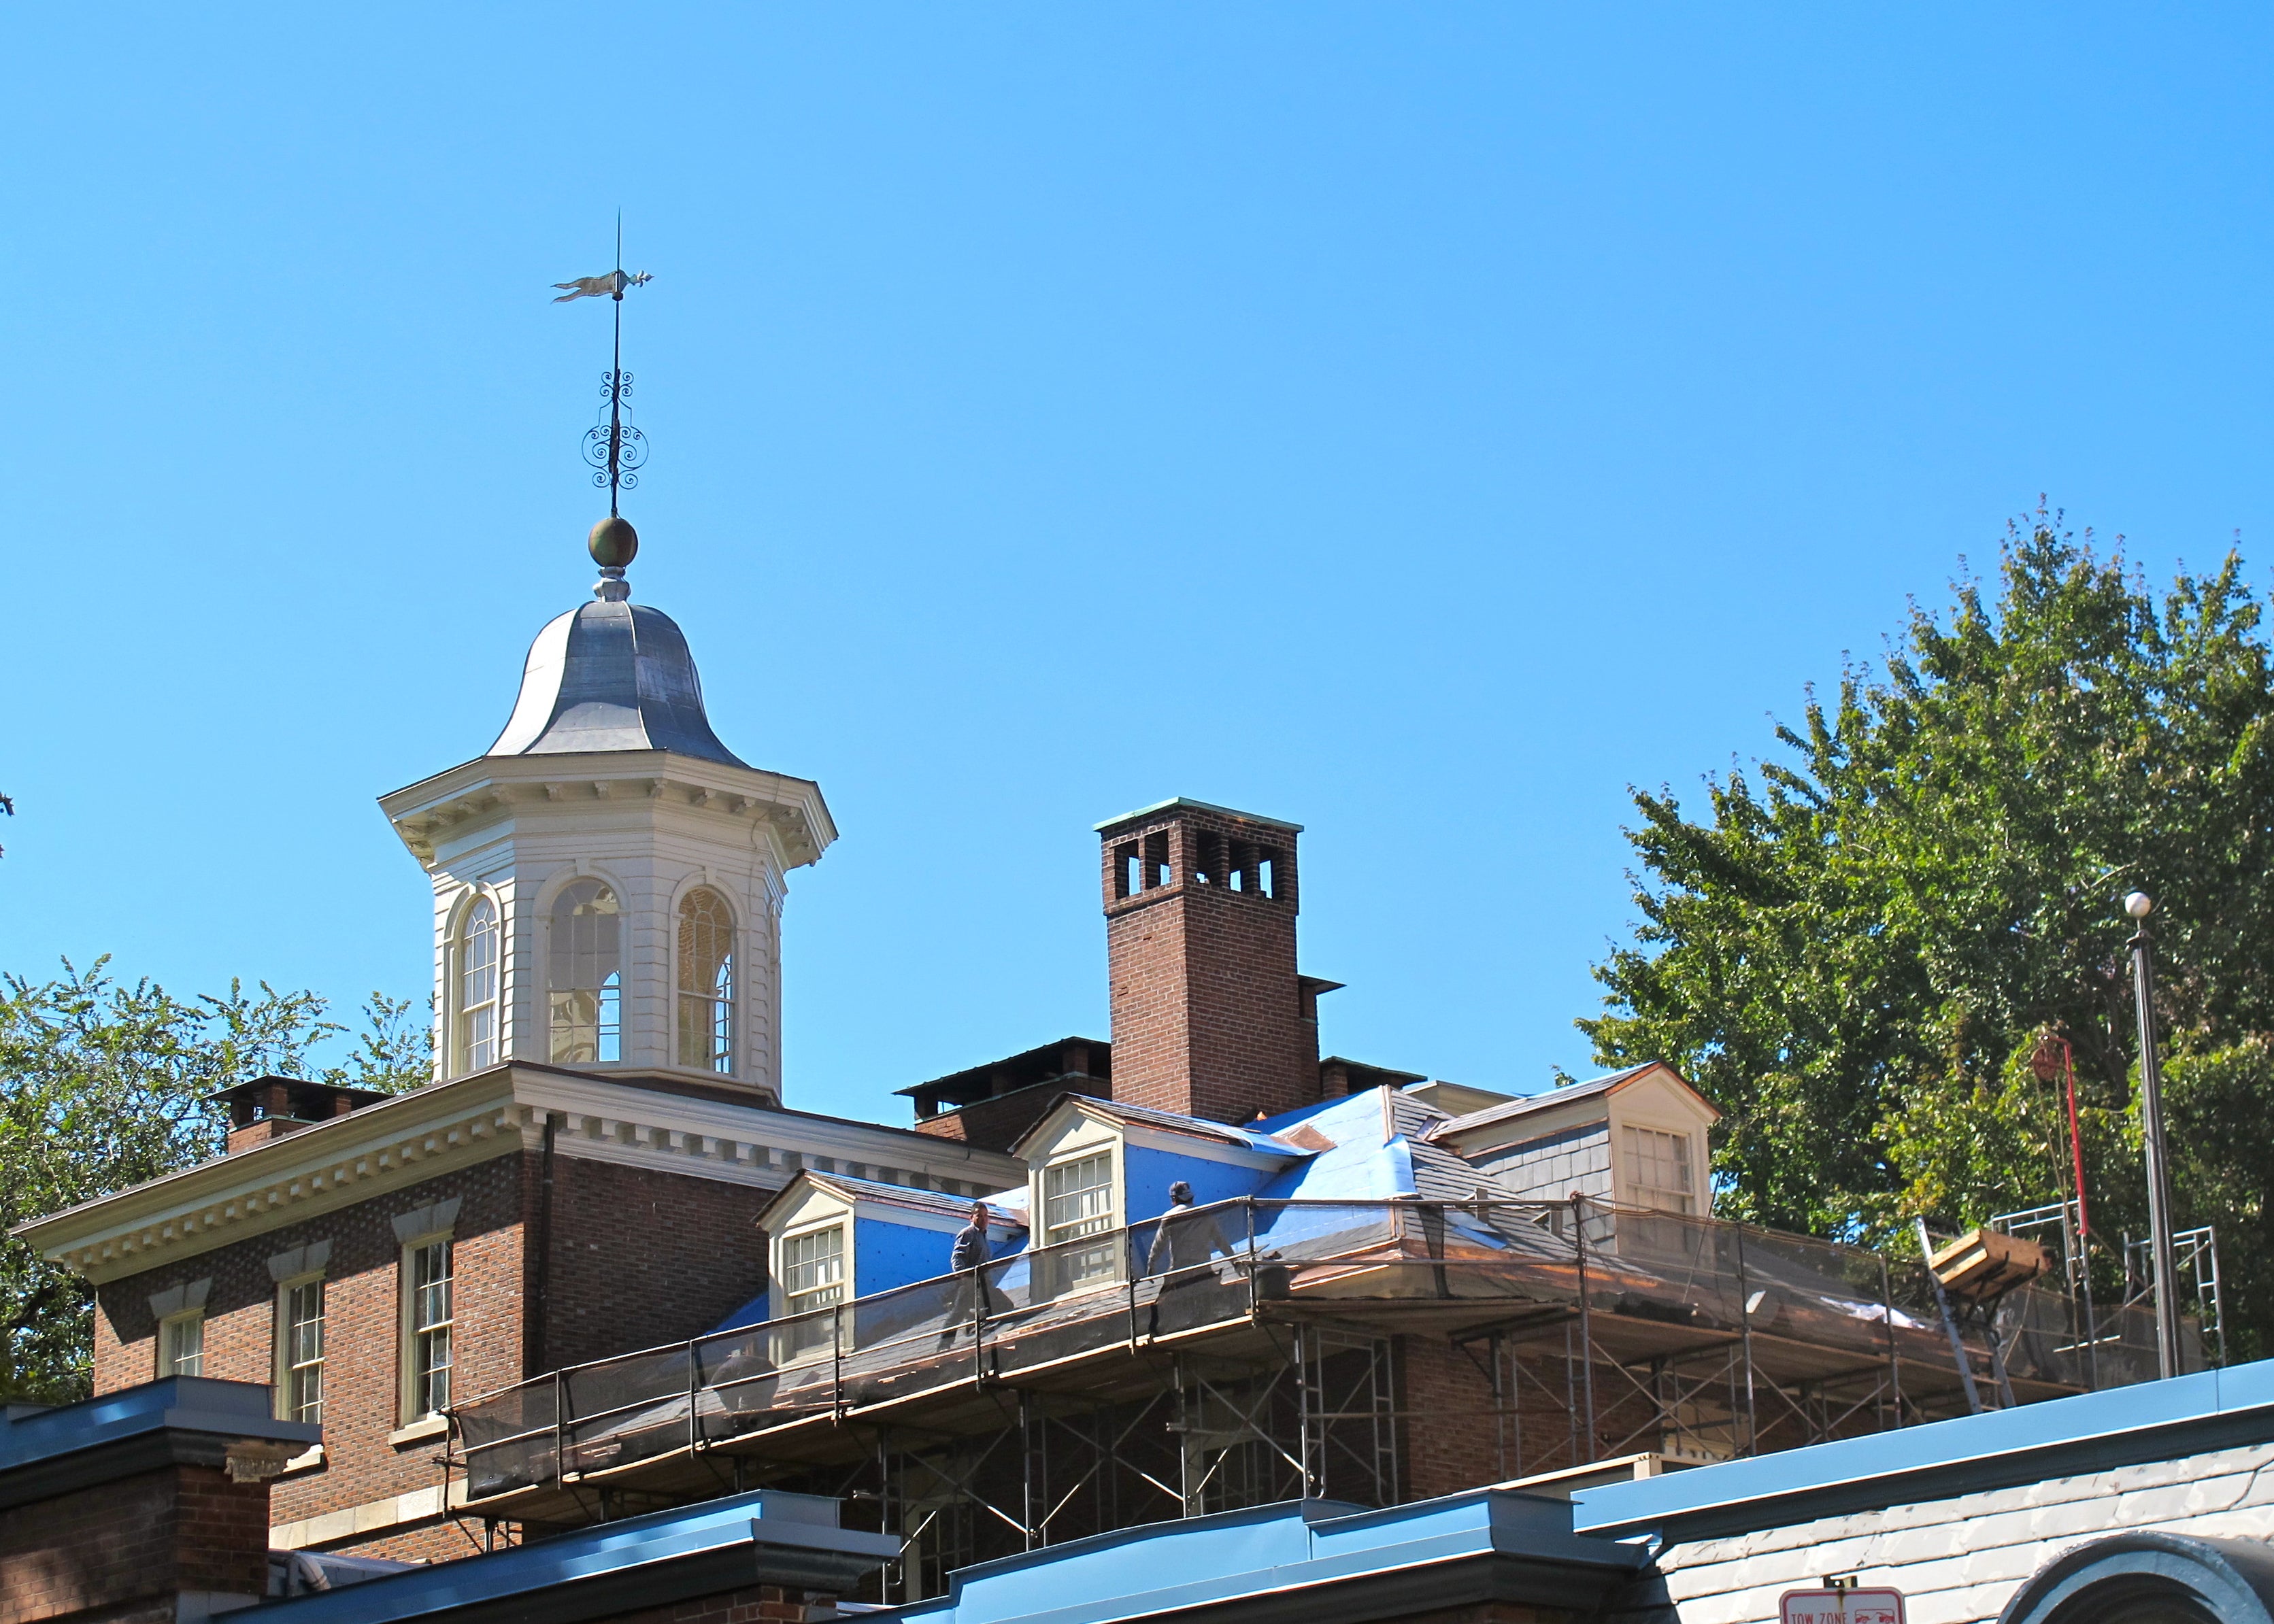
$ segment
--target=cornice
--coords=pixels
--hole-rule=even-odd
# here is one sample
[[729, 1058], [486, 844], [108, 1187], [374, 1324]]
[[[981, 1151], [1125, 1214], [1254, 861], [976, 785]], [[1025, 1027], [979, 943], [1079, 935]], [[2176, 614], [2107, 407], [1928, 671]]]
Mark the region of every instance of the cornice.
[[508, 1064], [401, 1095], [239, 1153], [19, 1226], [12, 1233], [98, 1284], [147, 1271], [501, 1155], [541, 1147], [549, 1120], [559, 1154], [773, 1191], [816, 1158], [895, 1168], [1003, 1189], [1024, 1182], [1025, 1165], [1013, 1158], [930, 1135], [681, 1092], [560, 1068]]
[[835, 840], [837, 831], [817, 785], [809, 780], [657, 750], [480, 757], [380, 797], [380, 804], [407, 847], [425, 865], [433, 865], [440, 845], [460, 829], [472, 830], [518, 807], [586, 801], [663, 800], [772, 827], [789, 868], [811, 864]]
[[19, 1226], [11, 1232], [98, 1284], [265, 1232], [518, 1149], [508, 1074], [496, 1069], [399, 1096], [230, 1155]]

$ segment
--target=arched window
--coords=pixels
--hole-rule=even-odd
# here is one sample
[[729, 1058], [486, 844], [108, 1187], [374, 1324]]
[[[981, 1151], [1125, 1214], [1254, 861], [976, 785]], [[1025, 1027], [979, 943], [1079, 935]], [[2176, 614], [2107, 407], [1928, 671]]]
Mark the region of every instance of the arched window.
[[732, 914], [724, 898], [708, 888], [690, 891], [680, 905], [678, 929], [678, 1059], [680, 1065], [725, 1072], [734, 1070], [734, 928]]
[[614, 1063], [620, 1058], [621, 996], [621, 912], [613, 891], [596, 879], [575, 881], [559, 895], [552, 909], [549, 959], [550, 1059], [557, 1064]]
[[457, 954], [457, 1059], [461, 1075], [494, 1065], [499, 1056], [499, 937], [497, 912], [489, 898], [482, 898], [467, 912], [462, 927]]

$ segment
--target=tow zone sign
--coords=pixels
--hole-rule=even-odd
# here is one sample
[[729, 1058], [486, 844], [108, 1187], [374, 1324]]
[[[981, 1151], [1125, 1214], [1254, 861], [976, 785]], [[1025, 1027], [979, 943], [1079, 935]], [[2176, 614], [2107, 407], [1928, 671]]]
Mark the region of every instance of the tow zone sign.
[[1906, 1624], [1902, 1593], [1893, 1589], [1826, 1589], [1788, 1590], [1781, 1598], [1781, 1624]]

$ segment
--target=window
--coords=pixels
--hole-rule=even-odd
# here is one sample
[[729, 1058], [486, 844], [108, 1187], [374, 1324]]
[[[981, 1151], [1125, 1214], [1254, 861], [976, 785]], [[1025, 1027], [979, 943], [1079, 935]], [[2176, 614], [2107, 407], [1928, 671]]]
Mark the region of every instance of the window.
[[405, 1420], [417, 1421], [447, 1410], [451, 1397], [454, 1250], [451, 1239], [439, 1238], [406, 1248], [407, 1287], [406, 1313], [408, 1362]]
[[[1088, 1237], [1109, 1234], [1114, 1227], [1112, 1152], [1102, 1150], [1045, 1168], [1043, 1174], [1044, 1245], [1056, 1246]], [[1059, 1289], [1118, 1277], [1118, 1247], [1109, 1240], [1096, 1246], [1073, 1248], [1061, 1254], [1057, 1271]]]
[[160, 1323], [158, 1343], [158, 1375], [162, 1378], [171, 1376], [199, 1376], [202, 1374], [203, 1310], [193, 1310], [169, 1317]]
[[465, 917], [458, 949], [458, 1057], [461, 1074], [487, 1068], [498, 1060], [499, 1016], [499, 936], [497, 911], [486, 898], [478, 899]]
[[612, 1064], [620, 1058], [621, 996], [621, 914], [614, 892], [596, 879], [575, 881], [558, 897], [552, 909], [549, 974], [550, 1057], [557, 1064]]
[[680, 906], [678, 929], [678, 1061], [681, 1065], [726, 1073], [734, 1070], [734, 922], [725, 898], [708, 888], [691, 891]]
[[[785, 1237], [781, 1250], [781, 1279], [787, 1315], [793, 1316], [840, 1304], [846, 1285], [844, 1225], [833, 1225]], [[790, 1327], [790, 1356], [832, 1344], [832, 1321], [819, 1319]]]
[[1629, 1180], [1636, 1204], [1661, 1211], [1690, 1214], [1695, 1208], [1695, 1195], [1689, 1136], [1629, 1125], [1623, 1130]]
[[279, 1302], [279, 1416], [282, 1419], [321, 1424], [322, 1417], [325, 1311], [325, 1284], [320, 1277], [282, 1287]]

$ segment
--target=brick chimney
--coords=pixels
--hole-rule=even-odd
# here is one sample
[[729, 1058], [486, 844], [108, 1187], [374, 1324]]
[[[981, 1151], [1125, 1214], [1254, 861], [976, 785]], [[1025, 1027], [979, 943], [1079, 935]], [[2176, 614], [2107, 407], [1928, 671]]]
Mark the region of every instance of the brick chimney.
[[1231, 1124], [1295, 1108], [1320, 1098], [1316, 993], [1333, 985], [1299, 976], [1296, 959], [1297, 841], [1301, 826], [1179, 798], [1100, 824], [1111, 996], [1113, 1099]]

